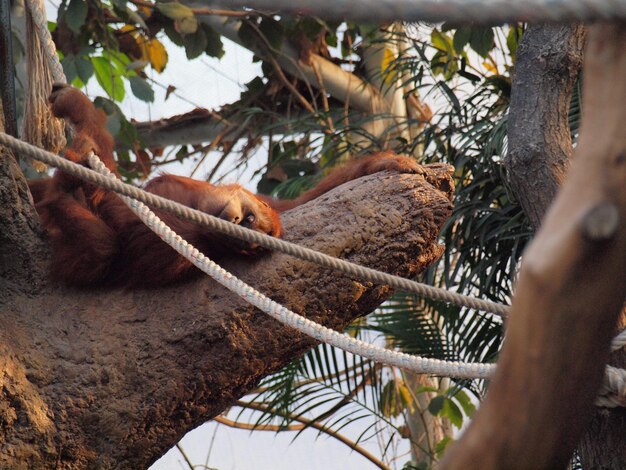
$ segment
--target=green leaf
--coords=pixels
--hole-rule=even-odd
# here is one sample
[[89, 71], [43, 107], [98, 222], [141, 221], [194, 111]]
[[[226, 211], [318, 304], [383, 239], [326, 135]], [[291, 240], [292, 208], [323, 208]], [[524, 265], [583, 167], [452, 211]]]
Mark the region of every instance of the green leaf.
[[258, 35], [255, 30], [249, 23], [254, 20], [243, 21], [238, 31], [238, 35], [241, 40], [242, 45], [247, 48], [253, 50], [255, 49], [255, 46], [258, 40]]
[[440, 51], [435, 54], [431, 60], [431, 68], [434, 75], [439, 74], [443, 75], [446, 81], [450, 80], [458, 70], [458, 62], [456, 58], [445, 52]]
[[220, 35], [210, 26], [206, 24], [202, 24], [202, 28], [206, 36], [207, 42], [205, 49], [206, 54], [212, 57], [221, 58], [225, 53], [222, 40]]
[[131, 76], [129, 79], [131, 89], [134, 95], [141, 100], [147, 102], [153, 102], [155, 97], [154, 92], [151, 86], [142, 78], [138, 76]]
[[401, 470], [429, 470], [429, 466], [427, 462], [423, 461], [417, 462], [413, 461], [409, 461], [404, 464]]
[[126, 119], [117, 105], [111, 100], [101, 97], [97, 97], [94, 101], [94, 105], [104, 111], [107, 116], [106, 126], [111, 135], [118, 137], [122, 127], [122, 121]]
[[444, 399], [443, 406], [441, 411], [441, 415], [447, 417], [453, 425], [454, 425], [458, 428], [461, 428], [463, 421], [463, 415], [459, 407], [456, 405], [452, 399], [445, 397]]
[[189, 17], [194, 15], [193, 11], [188, 7], [180, 3], [176, 2], [164, 2], [162, 3], [156, 3], [155, 6], [157, 10], [167, 17], [174, 20], [178, 20]]
[[264, 17], [259, 25], [259, 29], [274, 49], [280, 48], [284, 39], [284, 31], [280, 23], [272, 18]]
[[443, 52], [453, 53], [453, 49], [451, 40], [448, 36], [433, 28], [431, 35], [431, 41], [434, 47], [438, 49]]
[[125, 12], [128, 16], [129, 20], [135, 23], [140, 26], [143, 30], [147, 31], [148, 27], [141, 15], [135, 11], [132, 10], [126, 6], [125, 11], [124, 9]]
[[509, 98], [511, 91], [511, 84], [510, 77], [499, 75], [493, 75], [495, 76], [488, 77], [485, 81], [485, 83], [491, 86], [503, 96]]
[[470, 45], [473, 50], [483, 57], [486, 57], [489, 53], [495, 46], [493, 29], [489, 27], [484, 28], [472, 28], [472, 32], [470, 41]]
[[125, 92], [122, 79], [119, 73], [110, 61], [102, 57], [92, 57], [91, 61], [93, 65], [96, 78], [98, 82], [109, 96], [115, 101], [122, 101], [125, 95]]
[[89, 79], [94, 73], [94, 68], [91, 62], [88, 57], [76, 56], [75, 61], [77, 74], [80, 79], [83, 83], [87, 83]]
[[245, 88], [250, 92], [255, 92], [259, 91], [263, 88], [264, 84], [261, 78], [260, 77], [256, 77], [249, 82], [245, 84]]
[[72, 83], [75, 78], [78, 77], [78, 73], [76, 63], [76, 56], [72, 55], [68, 55], [61, 60], [61, 64], [68, 83]]
[[348, 29], [343, 33], [343, 37], [341, 43], [341, 53], [343, 58], [348, 57], [353, 52], [352, 47], [356, 40], [356, 32], [352, 29]]
[[310, 17], [304, 17], [299, 21], [297, 23], [294, 29], [299, 32], [303, 33], [306, 37], [312, 41], [315, 40], [322, 30], [324, 26], [316, 18]]
[[337, 47], [338, 43], [338, 39], [336, 34], [333, 32], [327, 32], [326, 37], [325, 35], [326, 43], [329, 47]]
[[180, 47], [184, 47], [184, 42], [183, 38], [179, 32], [174, 27], [173, 23], [166, 23], [163, 29], [166, 34], [171, 41], [176, 45]]
[[476, 409], [475, 405], [471, 401], [467, 393], [463, 390], [459, 390], [455, 393], [454, 397], [461, 406], [466, 416], [471, 417]]
[[[107, 98], [99, 97], [94, 100], [95, 106], [104, 110], [107, 116], [107, 127], [110, 133], [115, 136], [116, 141], [123, 143], [127, 148], [131, 148], [138, 142], [143, 145], [134, 125], [128, 121], [117, 104]], [[118, 152], [118, 159], [122, 161], [130, 161], [130, 155], [126, 152]]]
[[194, 17], [187, 17], [180, 20], [176, 20], [174, 23], [176, 30], [180, 32], [182, 36], [195, 33], [198, 29], [198, 24], [197, 20], [194, 15]]
[[428, 410], [433, 416], [437, 416], [441, 411], [442, 410], [444, 405], [445, 397], [444, 397], [440, 395], [435, 397], [430, 401], [430, 402], [428, 406]]
[[112, 2], [111, 2], [114, 7], [115, 8], [119, 10], [125, 10], [127, 7], [127, 0], [112, 0]]
[[190, 151], [190, 147], [186, 145], [181, 145], [181, 146], [177, 152], [176, 151], [176, 156], [177, 160], [182, 161], [189, 156]]
[[176, 2], [169, 2], [165, 3], [156, 3], [155, 6], [162, 14], [174, 20], [176, 30], [182, 35], [192, 34], [196, 32], [198, 28], [198, 22], [192, 10], [186, 6]]
[[203, 28], [199, 28], [194, 34], [190, 34], [183, 36], [183, 41], [187, 58], [191, 60], [200, 56], [204, 51], [207, 47], [208, 43], [206, 35]]
[[402, 412], [403, 408], [399, 400], [394, 380], [389, 380], [384, 386], [379, 399], [378, 407], [383, 416], [388, 417], [397, 417]]
[[125, 54], [117, 51], [109, 50], [104, 50], [102, 55], [116, 70], [119, 75], [124, 75], [127, 70], [127, 66], [129, 65], [131, 61], [129, 57]]
[[122, 126], [121, 115], [115, 113], [107, 116], [106, 126], [108, 130], [112, 135], [117, 137], [120, 133]]
[[123, 117], [121, 110], [117, 104], [109, 99], [101, 97], [96, 97], [94, 101], [94, 105], [98, 108], [102, 108], [108, 117], [114, 114], [118, 114]]
[[435, 453], [438, 458], [442, 457], [446, 449], [450, 443], [454, 442], [454, 441], [451, 437], [447, 436], [440, 441], [436, 444], [435, 449]]
[[457, 29], [453, 37], [453, 47], [457, 54], [460, 54], [463, 50], [466, 44], [470, 41], [472, 34], [472, 28], [465, 26]]
[[359, 30], [362, 36], [367, 38], [371, 38], [375, 36], [378, 32], [380, 29], [380, 24], [378, 23], [361, 23], [357, 26], [359, 26]]
[[513, 62], [515, 62], [517, 51], [518, 45], [523, 33], [521, 26], [512, 26], [509, 30], [506, 40], [507, 47], [512, 58]]
[[85, 22], [87, 16], [88, 8], [87, 3], [83, 0], [71, 0], [65, 13], [64, 19], [71, 31], [75, 33], [79, 33], [81, 27]]
[[452, 23], [448, 22], [444, 22], [440, 27], [441, 31], [443, 32], [447, 32], [458, 29], [457, 28], [457, 26]]
[[452, 89], [444, 82], [439, 81], [438, 85], [447, 96], [450, 102], [454, 108], [457, 113], [461, 114], [461, 105], [457, 97]]

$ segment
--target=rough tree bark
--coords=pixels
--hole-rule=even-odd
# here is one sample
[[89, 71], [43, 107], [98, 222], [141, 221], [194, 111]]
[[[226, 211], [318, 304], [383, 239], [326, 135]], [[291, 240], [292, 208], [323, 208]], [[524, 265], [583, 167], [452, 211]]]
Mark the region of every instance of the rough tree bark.
[[585, 31], [582, 24], [568, 26], [558, 25], [530, 25], [524, 35], [518, 48], [512, 86], [508, 128], [509, 152], [505, 161], [509, 182], [525, 213], [535, 229], [539, 227], [541, 220], [561, 185], [568, 169], [573, 150], [568, 116], [572, 94], [582, 66]]
[[[11, 293], [15, 290], [25, 292], [35, 292], [40, 286], [42, 275], [45, 271], [45, 260], [48, 248], [41, 238], [42, 232], [39, 226], [37, 214], [30, 200], [30, 193], [14, 155], [8, 150], [0, 147], [0, 303]], [[25, 256], [16, 256], [16, 253], [25, 253]]]
[[452, 447], [442, 463], [442, 468], [451, 469], [533, 468], [542, 469], [564, 468], [592, 415], [594, 398], [598, 390], [609, 354], [609, 345], [626, 293], [626, 135], [622, 130], [626, 116], [626, 26], [622, 24], [597, 24], [592, 27], [585, 56], [583, 103], [584, 114], [579, 142], [569, 175], [525, 255], [503, 350], [485, 401], [469, 428], [457, 445]]
[[[518, 51], [508, 123], [509, 153], [506, 160], [509, 180], [513, 190], [534, 228], [538, 228], [568, 169], [573, 151], [569, 126], [569, 105], [582, 65], [585, 32], [581, 24], [568, 26], [550, 25], [530, 26], [523, 37]], [[579, 448], [584, 468], [622, 469], [626, 464], [626, 446], [623, 438], [626, 434], [626, 410], [619, 408], [612, 409], [597, 408], [591, 423], [581, 441]], [[612, 354], [609, 363], [618, 367], [626, 367], [626, 352], [619, 351]], [[622, 311], [620, 329], [626, 327], [626, 312]]]
[[[146, 468], [190, 430], [224, 410], [257, 383], [260, 378], [280, 368], [316, 343], [276, 322], [206, 278], [171, 288], [148, 291], [78, 291], [40, 282], [35, 290], [28, 285], [25, 277], [16, 278], [12, 292], [2, 293], [0, 311], [0, 468]], [[451, 211], [451, 182], [448, 167], [434, 166], [423, 176], [381, 173], [349, 183], [311, 203], [283, 215], [287, 239], [365, 265], [406, 276], [418, 273], [441, 255], [442, 247], [437, 244], [438, 232]], [[255, 260], [235, 259], [223, 262], [224, 267], [292, 310], [339, 330], [355, 318], [371, 311], [391, 294], [390, 288], [352, 279], [276, 252]], [[26, 197], [3, 180], [3, 190], [17, 201], [13, 216], [1, 221], [9, 226], [33, 217]], [[29, 251], [11, 251], [2, 246], [2, 259], [19, 266], [19, 260], [29, 263]], [[19, 233], [11, 234], [8, 242], [20, 246]], [[36, 230], [21, 234], [36, 241]], [[12, 271], [2, 268], [1, 274], [11, 276]]]

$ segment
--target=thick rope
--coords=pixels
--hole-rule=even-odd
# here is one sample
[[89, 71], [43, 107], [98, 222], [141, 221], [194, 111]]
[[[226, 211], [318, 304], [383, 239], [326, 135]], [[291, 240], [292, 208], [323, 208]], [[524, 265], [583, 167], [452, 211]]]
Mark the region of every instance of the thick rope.
[[[341, 334], [298, 315], [273, 301], [235, 277], [213, 262], [171, 230], [141, 202], [122, 195], [123, 199], [146, 225], [153, 230], [167, 243], [196, 266], [219, 282], [280, 322], [317, 340], [375, 361], [421, 373], [452, 377], [474, 379], [483, 379], [491, 376], [495, 368], [494, 364], [466, 363], [428, 359], [378, 347]], [[111, 176], [101, 174], [20, 141], [4, 133], [0, 133], [0, 143], [8, 146], [33, 158], [39, 158], [43, 161], [110, 190], [115, 190], [119, 183], [97, 157], [90, 155], [90, 164]], [[607, 367], [603, 387], [596, 402], [597, 406], [611, 407], [626, 406], [626, 370]], [[136, 192], [150, 203], [164, 199], [122, 183], [118, 192], [129, 195]], [[622, 347], [626, 331], [617, 336], [612, 345], [614, 349]], [[157, 202], [156, 207], [166, 209]], [[253, 238], [248, 241], [259, 242]], [[189, 219], [195, 220], [195, 215]], [[234, 227], [238, 226], [225, 222]], [[236, 233], [224, 232], [232, 235]]]
[[38, 0], [25, 0], [26, 6], [32, 17], [34, 27], [49, 67], [51, 68], [53, 82], [58, 83], [66, 83], [66, 78], [61, 65], [56, 51], [56, 47], [49, 31], [47, 21], [45, 9], [42, 1]]
[[[337, 7], [350, 11], [367, 11], [367, 17], [377, 21], [400, 18], [411, 20], [407, 15], [416, 14], [415, 20], [429, 21], [494, 22], [546, 20], [559, 21], [575, 19], [597, 19], [626, 18], [626, 0], [563, 0], [511, 2], [502, 0], [487, 2], [480, 0], [370, 0], [368, 8], [355, 9], [352, 2], [320, 0], [314, 3], [294, 7], [299, 10], [315, 7], [321, 8], [320, 14], [336, 14]], [[225, 271], [176, 234], [142, 203], [121, 195], [139, 217], [151, 228], [150, 221], [159, 224], [161, 239], [175, 241], [181, 254], [223, 285], [247, 299], [254, 305], [281, 322], [318, 340], [373, 360], [422, 373], [462, 378], [488, 378], [496, 367], [491, 364], [449, 362], [423, 358], [381, 348], [338, 333], [298, 315], [273, 301]], [[276, 250], [275, 241], [279, 241], [283, 252], [363, 278], [373, 275], [369, 280], [452, 303], [452, 298], [466, 302], [461, 305], [505, 316], [510, 311], [508, 306], [456, 294], [356, 265], [249, 230], [197, 211], [190, 212], [189, 208], [175, 203], [172, 212], [189, 220], [200, 218], [199, 223], [227, 234], [236, 226], [239, 238]], [[48, 30], [43, 2], [36, 0], [25, 0], [33, 19], [35, 28], [52, 73], [54, 82], [65, 83], [66, 79], [56, 52], [56, 47]], [[626, 370], [607, 366], [602, 392], [595, 402], [599, 406], [626, 406]], [[11, 147], [7, 140], [27, 153], [34, 149], [39, 151], [40, 161], [47, 157], [61, 167], [66, 161], [53, 154], [29, 145], [21, 146], [22, 142], [0, 132], [0, 141]], [[93, 153], [90, 157], [91, 164], [109, 176], [109, 181], [119, 182]], [[612, 349], [620, 349], [626, 342], [626, 329], [613, 340]], [[293, 0], [270, 0], [272, 10], [279, 7], [278, 3], [283, 2], [290, 9], [294, 8]], [[413, 13], [405, 12], [402, 17], [394, 13], [405, 8], [407, 2]], [[89, 170], [72, 163], [69, 167], [88, 171], [82, 178], [88, 179]], [[248, 0], [247, 6], [254, 6], [256, 1], [261, 3], [266, 0]], [[163, 200], [165, 211], [172, 201]], [[141, 196], [150, 194], [142, 191]]]
[[[280, 322], [318, 341], [323, 342], [368, 359], [420, 373], [462, 378], [488, 378], [496, 367], [492, 364], [451, 362], [424, 358], [382, 348], [339, 333], [305, 318], [280, 305], [237, 278], [219, 266], [182, 238], [170, 228], [144, 204], [126, 196], [120, 196], [131, 209], [150, 229], [175, 250], [219, 283]], [[89, 158], [89, 164], [100, 173], [110, 178], [115, 178], [102, 162], [91, 152]]]
[[616, 351], [625, 347], [626, 347], [626, 329], [624, 329], [613, 339], [611, 345], [611, 349], [612, 351]]
[[[308, 0], [223, 0], [219, 5], [235, 7], [247, 7], [262, 10], [278, 11], [334, 18], [341, 18], [356, 21], [370, 21], [378, 23], [391, 20], [422, 21], [436, 23], [443, 21], [458, 24], [478, 23], [483, 24], [488, 23], [493, 24], [522, 21], [527, 22], [561, 22], [621, 19], [626, 18], [626, 0], [620, 0], [421, 0], [319, 0], [312, 2]], [[210, 3], [204, 0], [199, 3]]]
[[[200, 269], [222, 285], [283, 324], [319, 341], [374, 361], [420, 373], [442, 376], [472, 379], [485, 379], [490, 377], [496, 369], [494, 364], [469, 363], [428, 359], [379, 347], [339, 333], [305, 318], [280, 305], [223, 269], [178, 235], [155, 215], [147, 206], [136, 200], [125, 196], [120, 196], [139, 218], [166, 243]], [[626, 406], [626, 370], [607, 366], [602, 388], [596, 400], [596, 406], [610, 407]], [[90, 165], [100, 173], [111, 178], [116, 178], [92, 152], [88, 157]]]
[[[65, 147], [66, 143], [64, 132], [64, 121], [56, 118], [52, 115], [48, 101], [48, 97], [53, 83], [59, 78], [65, 81], [64, 76], [60, 78], [58, 70], [60, 66], [55, 50], [53, 62], [47, 55], [49, 48], [49, 44], [43, 45], [39, 34], [35, 34], [33, 30], [39, 31], [44, 26], [47, 33], [47, 23], [42, 0], [31, 0], [27, 2], [26, 15], [27, 62], [28, 80], [22, 130], [22, 139], [36, 146], [45, 148], [53, 152], [58, 152]], [[38, 162], [32, 166], [39, 172], [45, 171], [45, 165]]]
[[[280, 322], [316, 340], [333, 346], [356, 355], [378, 362], [423, 374], [470, 379], [487, 379], [495, 372], [495, 364], [469, 363], [428, 359], [376, 346], [339, 333], [305, 318], [270, 299], [219, 266], [178, 235], [145, 205], [137, 200], [124, 196], [120, 196], [141, 221], [176, 251], [223, 286]], [[626, 406], [626, 371], [607, 365], [602, 388], [595, 402], [597, 406], [609, 407]], [[88, 157], [90, 165], [100, 173], [111, 178], [116, 178], [92, 151]], [[621, 342], [624, 331], [614, 341], [613, 346]]]
[[609, 407], [626, 407], [626, 370], [607, 365], [603, 384], [595, 403], [596, 406]]
[[178, 216], [224, 234], [277, 251], [336, 270], [354, 277], [389, 286], [430, 298], [474, 309], [493, 313], [505, 317], [509, 312], [509, 306], [460, 294], [395, 276], [332, 257], [315, 251], [226, 221], [148, 192], [115, 179], [111, 179], [85, 167], [69, 161], [51, 153], [25, 143], [6, 134], [0, 132], [0, 142], [19, 153], [55, 166], [72, 175], [145, 203], [152, 207], [171, 212]]

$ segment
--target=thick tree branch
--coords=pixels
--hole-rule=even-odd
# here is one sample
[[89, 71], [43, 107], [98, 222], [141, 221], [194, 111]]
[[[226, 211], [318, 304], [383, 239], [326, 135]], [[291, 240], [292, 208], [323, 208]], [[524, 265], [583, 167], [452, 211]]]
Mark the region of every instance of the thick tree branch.
[[34, 293], [43, 285], [45, 266], [41, 261], [47, 252], [47, 248], [42, 239], [42, 232], [25, 179], [13, 154], [6, 148], [0, 146], [0, 305], [5, 302], [13, 289], [27, 286], [29, 292]]
[[580, 140], [568, 178], [547, 215], [537, 236], [525, 254], [506, 339], [497, 370], [484, 403], [463, 438], [446, 455], [441, 468], [484, 469], [543, 469], [564, 468], [591, 415], [593, 400], [598, 390], [608, 355], [610, 342], [626, 293], [626, 134], [622, 131], [626, 113], [626, 30], [624, 24], [599, 24], [592, 27], [585, 56], [584, 113]]
[[[310, 63], [305, 63], [301, 60], [296, 49], [285, 41], [276, 52], [276, 59], [285, 72], [306, 82], [314, 88], [319, 88], [316, 71], [321, 75], [324, 89], [334, 98], [343, 102], [349, 102], [351, 107], [367, 113], [389, 111], [390, 107], [381, 96], [380, 92], [372, 85], [365, 82], [351, 72], [346, 71], [339, 66], [317, 54], [310, 54]], [[198, 20], [211, 26], [221, 35], [248, 49], [248, 45], [243, 44], [238, 33], [241, 23], [232, 21], [226, 22], [214, 16], [205, 16], [199, 15]], [[251, 50], [263, 59], [266, 53], [262, 48], [257, 47]], [[183, 2], [192, 7], [202, 5], [197, 0], [190, 0]]]
[[[218, 138], [226, 140], [238, 138], [238, 134], [245, 133], [247, 129], [254, 129], [255, 134], [260, 134], [259, 130], [269, 127], [274, 134], [287, 133], [293, 132], [293, 130], [279, 125], [272, 121], [265, 121], [262, 116], [256, 116], [251, 120], [250, 116], [240, 115], [228, 116], [221, 121], [219, 112], [213, 112], [198, 108], [190, 112], [154, 121], [135, 123], [139, 136], [148, 148], [154, 148], [185, 144], [194, 145], [213, 141]], [[117, 143], [119, 149], [129, 149], [121, 142]], [[298, 119], [299, 115], [291, 114], [290, 119]]]
[[[381, 94], [380, 87], [368, 83], [318, 54], [308, 53], [309, 63], [302, 61], [297, 50], [287, 42], [283, 42], [278, 50], [274, 51], [276, 57], [269, 57], [267, 47], [256, 46], [250, 49], [256, 55], [271, 63], [277, 64], [285, 73], [304, 81], [311, 87], [322, 91], [325, 97], [327, 93], [337, 100], [349, 104], [351, 108], [370, 114], [375, 113], [392, 113], [404, 118], [407, 110], [400, 94], [385, 93]], [[235, 130], [241, 123], [220, 121], [212, 114], [198, 110], [187, 115], [154, 122], [137, 123], [139, 134], [147, 147], [163, 147], [168, 145], [195, 144], [211, 141], [229, 127]], [[212, 15], [198, 14], [198, 21], [208, 24], [221, 35], [245, 48], [250, 47], [243, 43], [238, 33], [241, 21], [225, 21]], [[371, 131], [378, 135], [384, 131], [384, 120], [372, 120]], [[265, 127], [248, 122], [250, 116], [244, 116], [243, 121], [257, 129]], [[197, 6], [198, 1], [190, 0], [183, 2], [192, 7]], [[273, 127], [271, 132], [280, 133], [280, 129]], [[370, 46], [374, 49], [382, 49]]]
[[[142, 141], [149, 148], [162, 148], [168, 146], [185, 144], [194, 145], [212, 141], [224, 133], [236, 131], [239, 127], [236, 123], [221, 121], [211, 112], [201, 109], [197, 109], [188, 113], [158, 120], [159, 121], [139, 122], [134, 124]], [[121, 149], [125, 148], [124, 143], [118, 142], [117, 146]]]
[[572, 146], [568, 115], [573, 91], [581, 69], [585, 34], [584, 26], [579, 25], [531, 25], [525, 33], [519, 46], [513, 81], [508, 126], [509, 153], [505, 161], [510, 184], [524, 211], [535, 228], [539, 227], [542, 218], [557, 192], [567, 171], [572, 153]]
[[[568, 109], [582, 62], [582, 47], [584, 32], [581, 25], [566, 26], [550, 25], [530, 26], [519, 47], [508, 123], [509, 131], [509, 154], [506, 160], [509, 180], [513, 190], [534, 227], [538, 227], [557, 191], [569, 166], [573, 150], [570, 135]], [[619, 409], [598, 409], [591, 424], [581, 442], [579, 449], [584, 468], [622, 468], [626, 459], [626, 448], [621, 437], [626, 433], [626, 411]], [[622, 351], [611, 355], [611, 364], [623, 368], [626, 364], [626, 353]], [[626, 327], [626, 312], [622, 312], [621, 328]]]
[[[14, 295], [0, 312], [0, 468], [145, 468], [179, 440], [189, 430], [220, 413], [257, 384], [260, 378], [280, 368], [316, 343], [283, 326], [216, 285], [213, 281], [203, 277], [199, 281], [156, 291], [78, 291], [52, 287], [36, 296]], [[437, 241], [439, 229], [451, 212], [450, 194], [437, 190], [421, 176], [381, 173], [349, 183], [283, 216], [288, 240], [395, 274], [410, 275], [423, 270], [442, 253]], [[290, 309], [339, 330], [357, 317], [371, 311], [390, 295], [390, 288], [352, 279], [276, 252], [253, 260], [247, 258], [223, 261], [224, 267]], [[442, 177], [449, 180], [448, 169], [437, 166], [427, 178], [435, 184]]]

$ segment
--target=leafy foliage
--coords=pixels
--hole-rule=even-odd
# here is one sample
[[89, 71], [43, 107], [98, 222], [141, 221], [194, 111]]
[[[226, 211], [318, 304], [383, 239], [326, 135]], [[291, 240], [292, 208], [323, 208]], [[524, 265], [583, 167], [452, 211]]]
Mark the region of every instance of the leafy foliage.
[[[422, 161], [445, 161], [454, 165], [457, 186], [454, 213], [442, 232], [446, 250], [440, 262], [424, 276], [428, 282], [501, 302], [510, 302], [512, 285], [523, 248], [531, 236], [530, 226], [507, 187], [502, 160], [506, 152], [506, 115], [510, 94], [510, 58], [515, 52], [519, 37], [511, 34], [518, 29], [469, 28], [454, 30], [432, 30], [429, 41], [412, 37], [413, 55], [386, 63], [386, 72], [409, 78], [402, 84], [406, 89], [418, 91], [439, 104], [439, 110], [413, 141], [397, 139], [392, 143], [396, 150], [415, 154], [420, 147]], [[503, 335], [501, 320], [491, 315], [473, 312], [399, 292], [376, 313], [354, 327], [355, 334], [383, 339], [387, 346], [431, 358], [476, 362], [492, 362], [496, 359]], [[333, 164], [349, 136], [357, 132], [369, 141], [368, 150], [389, 146], [389, 141], [363, 130], [371, 121], [386, 119], [385, 115], [369, 116], [348, 115], [350, 125], [344, 125], [339, 114], [333, 116], [334, 132], [313, 137], [306, 129], [314, 126], [309, 118], [290, 122], [291, 128], [307, 137], [300, 141], [284, 141], [276, 149], [288, 160], [308, 155], [313, 147], [319, 166]], [[415, 403], [404, 382], [383, 369], [373, 369], [377, 380], [367, 383], [376, 405], [371, 411], [381, 420], [388, 421], [398, 439], [398, 423]], [[446, 418], [459, 429], [476, 407], [462, 388], [466, 387], [479, 397], [483, 393], [479, 383], [464, 380], [447, 391], [419, 390], [414, 393], [437, 392], [426, 411], [433, 415]], [[286, 411], [297, 402], [319, 400], [319, 406], [326, 405], [328, 381], [312, 373], [305, 378], [310, 395], [301, 395], [283, 383], [277, 387], [282, 392], [280, 405], [269, 400], [271, 408]], [[342, 388], [350, 383], [348, 362], [341, 362], [332, 369], [335, 382], [333, 399], [341, 403], [348, 399], [355, 405], [365, 408], [365, 396]], [[334, 354], [324, 345], [317, 352], [293, 364], [291, 370], [313, 370], [312, 360], [318, 361], [318, 367]], [[285, 172], [289, 176], [279, 187], [288, 187], [293, 194], [303, 187], [303, 175]], [[509, 48], [508, 61], [496, 61], [492, 56], [496, 40]], [[352, 414], [340, 414], [336, 424], [363, 419], [362, 415], [346, 406], [342, 408]], [[438, 444], [432, 459], [436, 459], [450, 441], [449, 437]], [[308, 409], [296, 405], [291, 414], [314, 410], [317, 405]], [[280, 164], [282, 160], [272, 151], [270, 165]], [[268, 396], [261, 394], [254, 399], [266, 403]], [[263, 419], [275, 418], [277, 414], [265, 413]], [[329, 419], [326, 413], [320, 413], [316, 419]], [[266, 178], [275, 172], [275, 166], [266, 173]], [[408, 121], [400, 125], [408, 126], [416, 123]], [[300, 144], [307, 151], [297, 151]], [[414, 468], [429, 464], [420, 462]]]

